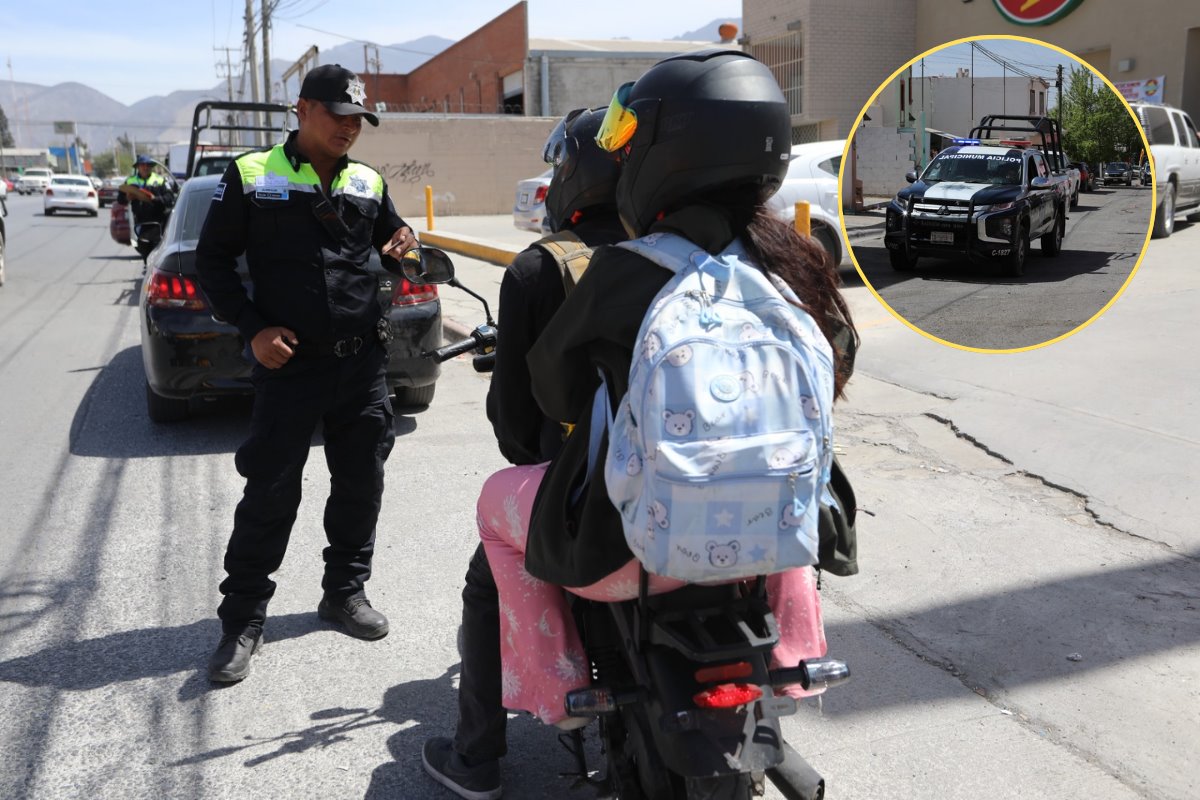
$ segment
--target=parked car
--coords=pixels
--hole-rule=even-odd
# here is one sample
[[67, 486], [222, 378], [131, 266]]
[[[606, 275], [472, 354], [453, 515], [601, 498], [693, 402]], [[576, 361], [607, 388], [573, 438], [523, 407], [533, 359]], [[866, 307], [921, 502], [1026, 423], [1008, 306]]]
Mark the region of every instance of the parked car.
[[119, 198], [119, 188], [123, 183], [125, 179], [121, 177], [110, 177], [103, 180], [98, 191], [99, 206], [102, 208], [108, 204], [117, 202]]
[[[151, 419], [159, 423], [186, 419], [192, 400], [251, 393], [250, 373], [252, 360], [248, 347], [235, 327], [215, 319], [196, 279], [195, 252], [198, 238], [221, 175], [191, 177], [184, 183], [160, 245], [150, 254], [139, 309], [147, 410]], [[399, 406], [425, 405], [432, 401], [441, 366], [420, 354], [442, 345], [441, 307], [436, 285], [415, 285], [382, 269], [378, 254], [373, 254], [366, 268], [379, 276], [379, 299], [393, 330], [386, 378]], [[250, 282], [244, 258], [238, 264], [244, 281]]]
[[1123, 184], [1126, 186], [1132, 186], [1132, 171], [1130, 165], [1125, 162], [1110, 162], [1105, 165], [1104, 170], [1103, 181], [1104, 185], [1113, 184]]
[[1071, 162], [1070, 166], [1078, 170], [1080, 174], [1080, 191], [1087, 192], [1093, 191], [1095, 187], [1095, 178], [1091, 169], [1086, 162]]
[[1132, 102], [1131, 107], [1141, 123], [1149, 142], [1156, 182], [1156, 210], [1153, 235], [1157, 238], [1169, 237], [1174, 229], [1174, 220], [1177, 213], [1182, 211], [1194, 216], [1200, 213], [1200, 136], [1193, 121], [1185, 111], [1167, 105]]
[[5, 279], [5, 258], [6, 230], [3, 218], [7, 215], [7, 206], [5, 200], [7, 189], [0, 191], [0, 286], [3, 286]]
[[513, 212], [515, 227], [539, 233], [549, 232], [545, 222], [545, 199], [553, 172], [551, 168], [538, 176], [517, 182]]
[[83, 175], [68, 175], [53, 175], [43, 195], [44, 214], [49, 217], [58, 211], [84, 211], [90, 216], [97, 216], [99, 207], [97, 193], [88, 177]]
[[6, 177], [0, 177], [0, 184], [3, 184], [6, 193], [15, 192], [15, 183], [10, 179]]
[[792, 146], [786, 176], [780, 188], [767, 202], [767, 208], [788, 222], [795, 223], [795, 204], [800, 201], [809, 202], [810, 234], [829, 253], [834, 265], [840, 264], [847, 245], [839, 216], [838, 174], [845, 145], [845, 140], [830, 140]]
[[1151, 165], [1149, 160], [1147, 160], [1142, 163], [1140, 173], [1140, 182], [1142, 186], [1147, 186], [1152, 184]]

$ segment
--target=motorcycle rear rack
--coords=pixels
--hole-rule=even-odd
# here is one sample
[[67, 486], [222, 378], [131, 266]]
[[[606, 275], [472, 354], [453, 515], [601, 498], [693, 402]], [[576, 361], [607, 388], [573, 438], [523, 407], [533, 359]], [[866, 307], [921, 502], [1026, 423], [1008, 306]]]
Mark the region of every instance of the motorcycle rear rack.
[[719, 662], [758, 652], [769, 652], [779, 641], [778, 625], [766, 601], [765, 578], [760, 575], [750, 591], [740, 595], [742, 584], [725, 584], [714, 586], [691, 585], [662, 595], [650, 596], [648, 592], [648, 574], [643, 568], [640, 573], [638, 613], [635, 617], [635, 641], [644, 644], [667, 646], [698, 662]]

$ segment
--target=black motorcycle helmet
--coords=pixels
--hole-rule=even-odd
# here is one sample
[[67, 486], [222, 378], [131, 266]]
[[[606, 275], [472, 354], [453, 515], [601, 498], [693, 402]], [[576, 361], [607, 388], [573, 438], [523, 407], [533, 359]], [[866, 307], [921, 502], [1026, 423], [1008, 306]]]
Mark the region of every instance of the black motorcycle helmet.
[[544, 146], [543, 159], [554, 167], [554, 172], [545, 200], [547, 223], [552, 231], [558, 232], [572, 225], [575, 213], [587, 209], [606, 206], [615, 209], [615, 191], [619, 173], [619, 161], [614, 155], [600, 149], [595, 141], [606, 110], [577, 109], [567, 114], [550, 134]]
[[618, 88], [597, 139], [602, 149], [622, 153], [621, 173], [615, 193], [621, 223], [632, 237], [644, 235], [659, 214], [678, 206], [682, 201], [725, 188], [748, 187], [759, 203], [776, 192], [785, 174], [790, 150], [790, 116], [787, 103], [770, 69], [741, 51], [714, 50], [671, 57], [653, 66], [634, 83]]

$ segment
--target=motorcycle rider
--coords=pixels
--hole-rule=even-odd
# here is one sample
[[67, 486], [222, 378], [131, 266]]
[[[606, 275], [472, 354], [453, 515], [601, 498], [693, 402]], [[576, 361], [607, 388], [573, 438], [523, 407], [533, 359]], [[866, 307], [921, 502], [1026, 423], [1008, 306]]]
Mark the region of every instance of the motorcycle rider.
[[[671, 272], [624, 248], [604, 247], [596, 251], [589, 269], [528, 354], [533, 394], [548, 417], [575, 421], [576, 429], [549, 465], [509, 467], [486, 480], [478, 505], [480, 531], [505, 613], [500, 620], [505, 706], [529, 710], [550, 724], [564, 718], [562, 695], [589, 683], [589, 666], [560, 585], [585, 598], [609, 602], [638, 596], [639, 565], [626, 544], [619, 514], [609, 499], [602, 470], [596, 469], [589, 484], [579, 485], [587, 472], [591, 401], [602, 369], [615, 399], [625, 394], [637, 332], [650, 302], [671, 276]], [[617, 92], [597, 139], [603, 148], [622, 154], [622, 170], [616, 193], [618, 213], [629, 236], [673, 232], [713, 255], [740, 237], [752, 260], [790, 285], [832, 345], [835, 359], [835, 395], [840, 396], [851, 369], [856, 337], [834, 267], [820, 246], [768, 212], [763, 203], [778, 187], [785, 173], [791, 120], [786, 102], [769, 69], [740, 51], [711, 51], [666, 59]], [[789, 666], [826, 652], [813, 569], [805, 567], [768, 576], [768, 595], [781, 632], [771, 666]], [[682, 582], [650, 574], [651, 594], [678, 588]], [[604, 443], [595, 463], [605, 461]]]
[[162, 176], [153, 172], [154, 160], [143, 154], [138, 156], [135, 162], [135, 172], [127, 178], [122, 187], [122, 193], [129, 197], [136, 230], [146, 223], [156, 223], [162, 226], [166, 222], [169, 193], [168, 185]]
[[[436, 780], [463, 798], [493, 798], [501, 796], [499, 760], [506, 752], [506, 714], [501, 695], [499, 605], [496, 587], [482, 543], [469, 563], [463, 597], [458, 725], [453, 740], [440, 736], [426, 741], [422, 755], [423, 767]], [[499, 316], [504, 323], [497, 344], [486, 408], [502, 455], [515, 466], [548, 462], [560, 449], [563, 438], [563, 425], [542, 413], [531, 392], [531, 378], [525, 357], [566, 296], [559, 262], [543, 247], [532, 245], [521, 252], [507, 268], [500, 287]], [[616, 212], [615, 193], [619, 171], [617, 159], [597, 146], [595, 138], [606, 110], [577, 109], [567, 114], [552, 131], [543, 150], [544, 159], [555, 168], [545, 201], [546, 217], [553, 233], [569, 232], [591, 248], [622, 241], [627, 237]]]

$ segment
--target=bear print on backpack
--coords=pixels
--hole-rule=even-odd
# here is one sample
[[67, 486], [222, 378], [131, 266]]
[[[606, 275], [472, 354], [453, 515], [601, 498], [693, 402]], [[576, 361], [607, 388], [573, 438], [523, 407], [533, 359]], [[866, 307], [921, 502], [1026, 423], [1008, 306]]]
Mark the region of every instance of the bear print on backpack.
[[831, 349], [813, 319], [796, 304], [791, 288], [753, 263], [738, 240], [715, 257], [675, 234], [653, 234], [620, 244], [675, 273], [652, 302], [640, 328], [627, 392], [612, 414], [605, 384], [597, 392], [592, 430], [593, 452], [607, 426], [610, 444], [604, 468], [610, 498], [621, 513], [625, 537], [632, 551], [650, 572], [692, 582], [743, 578], [818, 563], [818, 511], [831, 476], [832, 446], [833, 359]]

